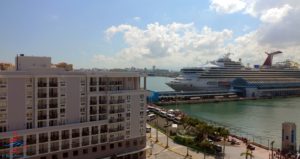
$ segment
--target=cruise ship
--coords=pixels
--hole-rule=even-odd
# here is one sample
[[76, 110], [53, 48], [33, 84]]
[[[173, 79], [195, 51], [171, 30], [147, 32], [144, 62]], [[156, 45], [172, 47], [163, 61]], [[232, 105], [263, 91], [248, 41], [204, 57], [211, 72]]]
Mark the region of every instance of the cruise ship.
[[233, 61], [230, 57], [230, 53], [226, 54], [222, 57], [215, 61], [210, 62], [200, 67], [194, 67], [182, 68], [179, 76], [174, 79], [166, 84], [173, 89], [180, 92], [187, 91], [229, 91], [231, 81], [237, 78], [258, 79], [263, 79], [270, 78], [268, 79], [281, 78], [281, 79], [288, 78], [300, 78], [300, 70], [298, 64], [289, 60], [282, 62], [277, 63], [273, 65], [272, 63], [274, 55], [281, 54], [281, 51], [275, 51], [277, 52], [267, 53], [266, 51], [267, 57], [265, 61], [262, 66], [256, 65], [252, 68], [244, 66], [239, 58], [239, 61]]

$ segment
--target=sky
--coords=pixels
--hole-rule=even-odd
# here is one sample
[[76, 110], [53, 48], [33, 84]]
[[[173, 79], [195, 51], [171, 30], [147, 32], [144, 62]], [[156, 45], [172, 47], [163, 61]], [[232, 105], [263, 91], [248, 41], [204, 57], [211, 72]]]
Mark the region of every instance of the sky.
[[159, 1], [155, 0], [112, 0], [108, 1], [102, 0], [91, 0], [87, 1], [81, 0], [51, 0], [46, 1], [34, 0], [0, 0], [0, 62], [13, 62], [16, 55], [21, 54], [39, 56], [51, 56], [53, 63], [63, 62], [72, 63], [75, 68], [126, 68], [131, 67], [150, 68], [154, 65], [158, 68], [177, 70], [183, 67], [201, 66], [209, 61], [215, 60], [229, 52], [234, 60], [241, 58], [244, 64], [261, 64], [266, 56], [263, 52], [270, 52], [280, 50], [285, 53], [274, 58], [275, 61], [282, 61], [288, 59], [300, 62], [300, 8], [300, 1], [296, 0], [174, 0]]

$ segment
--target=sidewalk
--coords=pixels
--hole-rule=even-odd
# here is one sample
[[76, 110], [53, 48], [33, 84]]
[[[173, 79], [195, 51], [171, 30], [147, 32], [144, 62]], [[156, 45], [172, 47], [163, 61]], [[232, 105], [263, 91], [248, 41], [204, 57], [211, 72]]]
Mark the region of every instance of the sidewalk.
[[[151, 148], [147, 151], [147, 159], [184, 159], [188, 158], [199, 159], [213, 159], [216, 157], [212, 156], [206, 156], [205, 157], [203, 153], [198, 153], [190, 150], [188, 151], [189, 155], [189, 157], [186, 156], [187, 152], [187, 147], [174, 143], [169, 137], [169, 147], [166, 149], [167, 140], [166, 135], [158, 131], [158, 141], [156, 144], [156, 130], [155, 128], [151, 128], [151, 136], [150, 138], [150, 133], [147, 133], [147, 145]], [[241, 145], [231, 146], [226, 146], [225, 151], [225, 159], [243, 159], [246, 157], [244, 156], [240, 156], [240, 154], [246, 150], [246, 145], [244, 144], [240, 141]], [[255, 147], [255, 149], [253, 152], [255, 159], [266, 159], [270, 158], [268, 156], [269, 152], [268, 151], [258, 147]], [[152, 151], [152, 156], [151, 153], [151, 149]], [[149, 124], [148, 127], [150, 127]]]

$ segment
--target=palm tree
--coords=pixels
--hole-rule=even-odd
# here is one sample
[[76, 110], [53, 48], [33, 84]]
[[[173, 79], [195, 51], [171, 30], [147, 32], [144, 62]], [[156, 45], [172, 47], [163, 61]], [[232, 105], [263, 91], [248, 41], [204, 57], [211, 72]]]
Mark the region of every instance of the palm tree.
[[217, 131], [219, 134], [219, 135], [223, 137], [223, 152], [225, 155], [225, 146], [226, 140], [229, 135], [229, 133], [228, 129], [222, 128], [224, 127], [219, 127], [217, 130]]
[[251, 153], [253, 152], [248, 149], [246, 151], [246, 152], [241, 153], [240, 156], [245, 156], [245, 159], [249, 159], [248, 158], [249, 155], [250, 159], [254, 158], [254, 155]]

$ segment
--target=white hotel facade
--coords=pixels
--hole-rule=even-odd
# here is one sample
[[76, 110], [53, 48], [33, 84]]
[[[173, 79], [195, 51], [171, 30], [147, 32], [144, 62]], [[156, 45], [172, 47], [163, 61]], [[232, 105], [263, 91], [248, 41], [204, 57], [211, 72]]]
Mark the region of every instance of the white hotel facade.
[[0, 72], [0, 158], [61, 159], [66, 158], [79, 159], [83, 158], [88, 159], [108, 158], [133, 159], [142, 159], [146, 158], [146, 97], [149, 93], [145, 90], [146, 80], [144, 76], [144, 87], [140, 87], [141, 76], [137, 73], [97, 71], [98, 72], [76, 71], [66, 71], [60, 68], [51, 68], [51, 57], [37, 57], [20, 55], [16, 57], [16, 70], [12, 71], [4, 71]]

